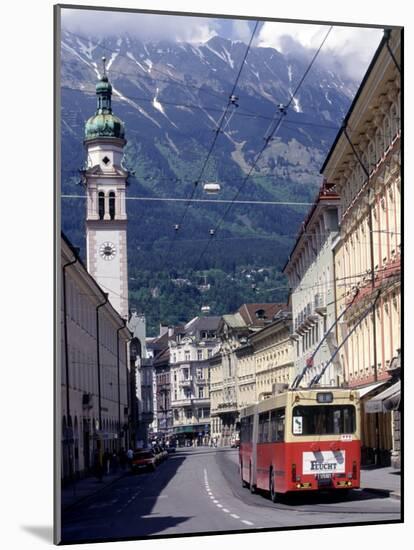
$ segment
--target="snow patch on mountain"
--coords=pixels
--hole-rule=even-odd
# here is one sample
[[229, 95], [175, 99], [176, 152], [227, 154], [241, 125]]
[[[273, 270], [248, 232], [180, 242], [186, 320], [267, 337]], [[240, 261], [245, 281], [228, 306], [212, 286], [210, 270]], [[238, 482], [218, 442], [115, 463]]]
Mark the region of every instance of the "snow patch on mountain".
[[136, 63], [142, 71], [147, 72], [147, 68], [145, 67], [138, 61], [137, 60], [132, 53], [128, 51], [126, 54], [127, 56], [128, 57]]
[[150, 73], [152, 69], [153, 65], [153, 63], [150, 59], [146, 58], [143, 62], [148, 66], [148, 68], [147, 72]]
[[87, 57], [88, 59], [92, 60], [92, 54], [98, 45], [97, 44], [93, 45], [90, 40], [88, 46], [87, 46], [77, 37], [76, 36], [76, 41], [80, 48], [81, 53]]
[[86, 65], [90, 68], [92, 68], [97, 74], [98, 78], [100, 78], [100, 76], [99, 72], [96, 67], [96, 63], [93, 62], [91, 63], [86, 60], [75, 50], [70, 46], [64, 42], [62, 40], [62, 47], [74, 55]]
[[191, 49], [195, 54], [198, 57], [204, 62], [206, 62], [204, 55], [201, 51], [199, 47], [191, 45]]
[[140, 112], [141, 114], [147, 118], [159, 128], [161, 128], [161, 125], [154, 119], [141, 107], [136, 103], [130, 99], [124, 96], [116, 89], [112, 85], [113, 92], [120, 97], [120, 99], [124, 101]]
[[156, 90], [156, 94], [152, 101], [152, 103], [153, 107], [159, 111], [165, 116], [166, 116], [166, 114], [162, 105], [158, 100], [158, 97], [159, 89], [157, 86]]
[[118, 52], [112, 53], [111, 56], [110, 60], [109, 60], [107, 65], [106, 68], [109, 71], [110, 68], [113, 63], [118, 56], [119, 54], [119, 50]]
[[177, 155], [180, 155], [180, 153], [178, 149], [173, 141], [169, 136], [167, 132], [166, 131], [165, 136], [167, 141], [170, 146], [174, 151]]
[[233, 59], [232, 59], [230, 54], [227, 50], [227, 49], [223, 47], [223, 49], [224, 53], [227, 58], [227, 60], [233, 70], [234, 67], [234, 63]]
[[176, 128], [178, 128], [174, 122], [169, 118], [165, 111], [163, 106], [158, 99], [159, 88], [157, 86], [155, 96], [152, 101], [152, 103], [153, 107], [166, 117], [169, 122]]
[[223, 61], [226, 63], [227, 61], [226, 57], [222, 54], [221, 54], [215, 50], [210, 46], [207, 43], [203, 46], [206, 48], [216, 55], [217, 56]]

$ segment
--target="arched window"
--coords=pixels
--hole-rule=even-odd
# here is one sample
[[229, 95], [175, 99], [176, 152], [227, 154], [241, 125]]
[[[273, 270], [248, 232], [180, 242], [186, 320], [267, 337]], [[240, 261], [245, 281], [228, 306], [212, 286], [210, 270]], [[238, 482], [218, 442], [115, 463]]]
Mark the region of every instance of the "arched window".
[[104, 219], [105, 209], [105, 197], [104, 192], [99, 192], [98, 195], [98, 205], [99, 219]]
[[112, 190], [109, 194], [109, 210], [110, 218], [112, 221], [115, 217], [115, 194]]

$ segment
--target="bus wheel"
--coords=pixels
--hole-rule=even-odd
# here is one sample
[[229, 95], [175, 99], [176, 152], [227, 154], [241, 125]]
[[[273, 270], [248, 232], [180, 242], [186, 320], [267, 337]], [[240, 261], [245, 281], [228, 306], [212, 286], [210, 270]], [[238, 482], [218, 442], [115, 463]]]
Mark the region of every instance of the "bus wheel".
[[248, 484], [247, 483], [243, 478], [243, 465], [241, 461], [240, 466], [240, 474], [242, 486], [244, 488], [246, 488]]
[[277, 502], [277, 494], [275, 490], [275, 484], [274, 473], [273, 469], [271, 469], [269, 478], [269, 482], [270, 498], [273, 503]]
[[249, 468], [249, 488], [251, 493], [254, 494], [256, 491], [256, 489], [254, 485], [253, 486], [252, 475], [252, 468], [250, 463]]

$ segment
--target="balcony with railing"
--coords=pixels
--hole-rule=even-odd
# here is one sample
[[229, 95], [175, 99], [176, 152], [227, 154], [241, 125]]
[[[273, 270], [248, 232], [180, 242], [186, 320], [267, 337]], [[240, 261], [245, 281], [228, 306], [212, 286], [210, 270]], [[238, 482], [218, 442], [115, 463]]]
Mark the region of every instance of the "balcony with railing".
[[322, 314], [326, 313], [326, 299], [325, 295], [321, 293], [317, 293], [314, 297], [314, 307], [315, 311]]
[[237, 412], [238, 409], [237, 402], [233, 401], [229, 402], [218, 403], [216, 411], [220, 414], [221, 413], [226, 413]]
[[179, 385], [182, 387], [191, 387], [192, 383], [192, 376], [187, 377], [189, 378], [184, 378], [179, 380]]
[[316, 310], [315, 307], [314, 302], [309, 302], [298, 314], [294, 321], [294, 328], [295, 332], [300, 332], [301, 330], [309, 328], [318, 318], [316, 314]]

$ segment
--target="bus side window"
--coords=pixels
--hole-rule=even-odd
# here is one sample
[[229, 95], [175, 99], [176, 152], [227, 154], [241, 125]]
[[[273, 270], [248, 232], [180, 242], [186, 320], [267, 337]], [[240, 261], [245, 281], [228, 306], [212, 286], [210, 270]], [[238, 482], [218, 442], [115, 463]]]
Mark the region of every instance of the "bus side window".
[[259, 427], [258, 442], [261, 443], [267, 443], [269, 440], [269, 412], [267, 412], [259, 415]]
[[278, 409], [271, 411], [271, 417], [270, 421], [271, 427], [271, 442], [279, 442], [284, 441], [285, 421], [285, 413], [284, 409]]
[[247, 417], [245, 417], [241, 419], [240, 428], [240, 441], [245, 443], [246, 442], [251, 442], [252, 438], [252, 435], [253, 417], [251, 416]]

